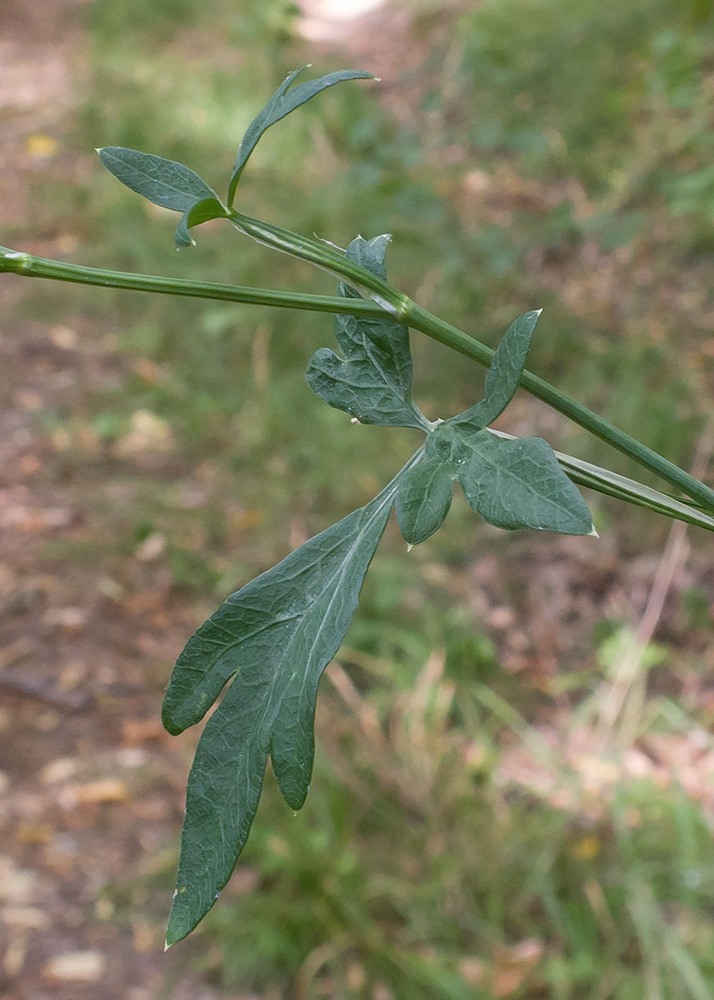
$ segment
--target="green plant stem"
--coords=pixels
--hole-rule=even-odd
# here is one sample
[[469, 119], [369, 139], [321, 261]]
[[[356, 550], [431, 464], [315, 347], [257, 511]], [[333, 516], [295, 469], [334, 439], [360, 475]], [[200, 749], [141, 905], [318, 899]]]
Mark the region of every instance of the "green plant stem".
[[367, 270], [352, 262], [341, 249], [319, 240], [308, 238], [265, 222], [254, 219], [232, 210], [227, 216], [234, 226], [259, 243], [311, 263], [332, 274], [347, 279], [349, 283], [365, 293], [385, 311], [400, 322], [404, 322], [409, 308], [414, 305], [409, 298]]
[[[703, 505], [707, 511], [714, 513], [714, 491], [681, 468], [585, 407], [561, 393], [550, 384], [524, 369], [519, 382], [520, 387], [550, 406], [656, 475]], [[424, 333], [483, 365], [488, 366], [494, 351], [413, 303], [408, 310], [404, 321], [411, 327]]]
[[[336, 249], [233, 212], [234, 225], [259, 242], [305, 260], [342, 277], [366, 291], [370, 299], [335, 297], [227, 285], [98, 269], [48, 259], [0, 247], [0, 272], [108, 287], [280, 307], [364, 316], [383, 316], [385, 309], [406, 324], [488, 368], [494, 352], [488, 347], [418, 306], [407, 297], [349, 260]], [[714, 512], [714, 491], [675, 465], [528, 371], [524, 371], [520, 381], [522, 387], [692, 498], [709, 511]], [[594, 482], [586, 484], [599, 488]]]
[[[339, 249], [231, 211], [229, 218], [233, 224], [258, 242], [308, 261], [357, 285], [400, 322], [427, 335], [488, 368], [494, 354], [493, 350], [417, 305], [412, 300], [351, 261]], [[553, 386], [524, 369], [519, 382], [521, 387], [599, 438], [703, 505], [709, 512], [714, 513], [714, 491], [691, 475], [593, 412], [560, 392]]]
[[[370, 300], [348, 299], [343, 297], [318, 295], [187, 280], [160, 276], [136, 274], [76, 265], [44, 258], [0, 247], [0, 272], [97, 286], [227, 301], [249, 304], [318, 311], [336, 314], [348, 312], [352, 315], [381, 317], [385, 314], [381, 306]], [[349, 301], [349, 309], [344, 308]]]

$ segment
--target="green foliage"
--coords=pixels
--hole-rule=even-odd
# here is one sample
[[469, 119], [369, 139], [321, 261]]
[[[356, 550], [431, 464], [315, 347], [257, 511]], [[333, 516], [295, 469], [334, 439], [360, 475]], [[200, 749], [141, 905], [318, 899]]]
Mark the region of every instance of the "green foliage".
[[203, 731], [190, 776], [176, 890], [167, 933], [168, 946], [190, 933], [211, 907], [230, 876], [254, 819], [269, 754], [281, 792], [291, 809], [302, 807], [309, 787], [314, 751], [313, 727], [317, 686], [323, 670], [338, 650], [354, 612], [362, 582], [389, 516], [395, 491], [392, 486], [372, 502], [301, 546], [275, 567], [230, 597], [190, 640], [178, 660], [164, 700], [163, 722], [173, 735], [200, 721], [233, 675], [234, 683]]
[[[349, 412], [357, 421], [425, 430], [426, 442], [376, 499], [293, 551], [283, 562], [237, 592], [195, 633], [178, 661], [164, 702], [163, 723], [174, 734], [200, 721], [232, 677], [233, 683], [204, 730], [190, 776], [177, 886], [167, 936], [168, 945], [187, 935], [205, 916], [229, 878], [253, 822], [269, 755], [283, 796], [292, 808], [301, 808], [307, 794], [314, 756], [313, 722], [319, 677], [341, 644], [355, 609], [362, 582], [396, 499], [401, 530], [409, 544], [425, 540], [442, 524], [450, 507], [453, 482], [458, 479], [469, 505], [491, 524], [506, 529], [533, 528], [572, 534], [595, 534], [589, 509], [544, 439], [503, 439], [486, 427], [504, 411], [520, 382], [587, 427], [709, 504], [712, 491], [523, 370], [538, 312], [526, 313], [511, 325], [491, 358], [483, 401], [449, 420], [428, 421], [411, 400], [412, 363], [406, 319], [471, 357], [483, 360], [490, 352], [424, 311], [386, 282], [385, 254], [390, 237], [353, 240], [345, 252], [227, 209], [196, 173], [177, 162], [116, 146], [99, 151], [104, 163], [119, 180], [158, 205], [184, 213], [175, 238], [178, 245], [189, 244], [188, 226], [222, 216], [259, 242], [322, 266], [366, 290], [380, 308], [378, 320], [347, 312], [337, 317], [336, 334], [346, 358], [327, 351], [316, 352], [307, 371], [308, 383], [334, 407]], [[248, 128], [229, 186], [229, 204], [244, 165], [264, 131], [327, 86], [370, 74], [341, 71], [289, 90], [296, 73], [290, 76]], [[26, 255], [7, 252], [2, 258], [20, 272], [32, 266]], [[360, 295], [344, 282], [338, 290], [346, 308]]]
[[360, 71], [336, 71], [309, 82], [291, 87], [292, 82], [308, 67], [303, 67], [288, 76], [270, 100], [253, 120], [246, 131], [238, 151], [228, 190], [228, 206], [232, 207], [235, 194], [242, 172], [250, 156], [262, 135], [268, 128], [314, 97], [323, 90], [340, 82], [358, 79], [374, 79], [372, 74]]
[[154, 155], [119, 147], [105, 147], [97, 151], [104, 166], [129, 188], [161, 207], [184, 213], [174, 237], [177, 247], [191, 246], [193, 242], [188, 231], [190, 227], [215, 218], [225, 217], [228, 213], [216, 194], [198, 175], [183, 164]]
[[477, 431], [489, 425], [499, 417], [515, 394], [525, 364], [526, 356], [530, 347], [532, 335], [541, 311], [533, 311], [524, 314], [515, 320], [499, 343], [486, 376], [484, 384], [484, 398], [468, 410], [449, 421], [461, 427], [465, 425]]
[[478, 95], [479, 112], [471, 128], [474, 144], [497, 149], [509, 148], [539, 167], [559, 159], [559, 143], [570, 161], [588, 185], [599, 185], [620, 161], [628, 145], [632, 109], [636, 105], [643, 52], [649, 40], [666, 28], [676, 34], [688, 28], [686, 6], [666, 0], [632, 0], [628, 3], [606, 0], [595, 8], [584, 0], [548, 0], [544, 3], [533, 0], [498, 0], [484, 4], [464, 19], [464, 56], [461, 68], [470, 93]]
[[[308, 366], [306, 378], [313, 391], [332, 406], [348, 413], [361, 423], [428, 429], [429, 423], [411, 400], [412, 364], [408, 330], [404, 325], [385, 318], [370, 320], [338, 315], [335, 326], [335, 336], [344, 354], [344, 359], [325, 347], [314, 354]], [[347, 257], [386, 281], [385, 253], [390, 237], [385, 235], [366, 241], [360, 237], [351, 242], [346, 251]], [[345, 297], [358, 296], [355, 291], [341, 283], [338, 294]]]
[[553, 530], [571, 534], [588, 534], [594, 531], [590, 514], [580, 494], [562, 470], [550, 446], [541, 439], [503, 440], [483, 429], [502, 413], [516, 391], [539, 312], [531, 312], [519, 317], [506, 332], [495, 353], [485, 381], [485, 398], [463, 413], [429, 429], [425, 449], [412, 466], [403, 473], [404, 485], [399, 487], [397, 513], [402, 534], [409, 543], [415, 544], [426, 539], [441, 525], [450, 507], [452, 483], [458, 479], [470, 506], [488, 522], [504, 529], [532, 528]]
[[356, 79], [373, 79], [372, 74], [359, 71], [338, 71], [289, 89], [294, 80], [307, 67], [303, 67], [288, 76], [270, 100], [249, 125], [241, 143], [229, 184], [227, 199], [228, 209], [223, 205], [218, 196], [194, 171], [180, 163], [158, 156], [116, 146], [101, 148], [98, 152], [104, 166], [129, 188], [161, 207], [184, 213], [173, 237], [177, 248], [192, 246], [189, 228], [213, 219], [229, 217], [239, 179], [246, 164], [262, 135], [267, 129], [325, 89], [341, 82]]
[[[273, 780], [267, 780], [261, 811], [239, 866], [238, 891], [207, 918], [206, 933], [221, 948], [214, 975], [224, 990], [302, 995], [311, 1000], [325, 994], [370, 1000], [378, 983], [389, 988], [395, 1000], [436, 1000], [497, 995], [496, 984], [521, 980], [513, 996], [581, 1000], [607, 981], [613, 1000], [646, 1000], [655, 975], [667, 1000], [699, 1000], [714, 984], [713, 933], [709, 911], [714, 879], [710, 831], [698, 805], [679, 790], [624, 776], [611, 797], [604, 800], [587, 790], [587, 774], [569, 769], [566, 786], [584, 801], [582, 810], [559, 807], [542, 794], [507, 780], [503, 756], [537, 738], [537, 729], [526, 724], [518, 736], [478, 700], [474, 672], [488, 665], [471, 650], [462, 655], [461, 644], [474, 641], [474, 630], [442, 619], [434, 637], [448, 642], [445, 673], [426, 680], [429, 648], [403, 672], [386, 636], [396, 620], [391, 607], [374, 622], [381, 625], [380, 657], [370, 658], [348, 650], [339, 658], [355, 684], [367, 688], [351, 711], [329, 689], [316, 766], [320, 789], [296, 818], [286, 813]], [[559, 756], [551, 747], [528, 773], [544, 777], [558, 771]], [[511, 701], [516, 684], [496, 669], [488, 682]], [[361, 721], [375, 717], [387, 740], [378, 743], [361, 730]], [[531, 945], [532, 964], [517, 959], [522, 941]], [[531, 688], [521, 696], [532, 705], [538, 694]], [[461, 654], [467, 665], [462, 678], [457, 673]]]
[[400, 529], [405, 540], [412, 545], [421, 543], [431, 536], [443, 523], [451, 507], [455, 474], [451, 463], [440, 454], [438, 446], [441, 436], [430, 435], [424, 450], [413, 464], [402, 472], [396, 503], [396, 512]]
[[427, 461], [433, 463], [438, 456], [442, 463], [442, 474], [460, 482], [469, 505], [488, 522], [505, 529], [531, 528], [556, 531], [569, 534], [593, 534], [592, 519], [582, 496], [561, 468], [550, 446], [544, 440], [535, 438], [502, 440], [486, 431], [473, 431], [470, 427], [446, 422], [438, 426], [428, 442], [426, 453]]
[[[485, 404], [448, 421], [431, 425], [415, 407], [409, 395], [412, 367], [407, 328], [393, 321], [337, 316], [336, 336], [348, 360], [322, 350], [310, 362], [307, 377], [313, 389], [335, 407], [358, 415], [358, 419], [390, 426], [404, 424], [427, 431], [427, 443], [375, 500], [297, 548], [286, 559], [230, 597], [190, 640], [176, 664], [164, 702], [163, 722], [173, 735], [200, 721], [232, 677], [234, 682], [203, 731], [189, 779], [177, 885], [166, 939], [169, 946], [192, 931], [212, 906], [228, 880], [248, 836], [256, 811], [269, 755], [282, 795], [293, 810], [303, 807], [313, 767], [315, 703], [320, 676], [340, 646], [355, 610], [362, 583], [397, 497], [399, 524], [408, 543], [421, 542], [440, 526], [450, 506], [453, 479], [459, 479], [470, 506], [491, 523], [506, 528], [536, 527], [573, 534], [593, 533], [592, 518], [581, 496], [562, 470], [550, 446], [540, 438], [505, 442], [483, 429], [485, 419], [496, 419], [515, 393], [538, 313], [529, 313], [512, 324], [496, 352], [486, 382]], [[383, 236], [368, 242], [358, 237], [348, 248], [347, 257], [386, 281], [385, 253], [390, 238]], [[429, 472], [428, 492], [420, 494], [418, 469], [422, 461]]]
[[[380, 481], [405, 458], [408, 431], [386, 435], [376, 448], [372, 430], [357, 434], [335, 411], [318, 412], [301, 387], [305, 351], [317, 345], [317, 324], [297, 316], [287, 324], [277, 312], [267, 313], [260, 335], [268, 345], [271, 366], [268, 380], [253, 384], [251, 362], [252, 315], [244, 307], [200, 307], [184, 299], [178, 306], [127, 296], [115, 299], [102, 318], [130, 362], [137, 355], [161, 365], [167, 376], [151, 383], [133, 374], [116, 389], [102, 389], [99, 404], [123, 419], [127, 407], [147, 407], [165, 415], [193, 458], [221, 455], [243, 502], [265, 510], [265, 525], [240, 570], [224, 567], [224, 594], [230, 581], [256, 572], [285, 541], [285, 509], [308, 524], [324, 516], [324, 505], [342, 513], [366, 487], [343, 472], [341, 456], [348, 448], [355, 468], [366, 469]], [[374, 108], [367, 114], [357, 93], [334, 102], [334, 112], [313, 120], [314, 129], [345, 176], [344, 184], [323, 176], [323, 158], [310, 150], [312, 137], [297, 125], [290, 134], [291, 156], [305, 155], [306, 174], [282, 186], [276, 183], [285, 151], [276, 134], [274, 149], [266, 151], [262, 174], [245, 179], [247, 194], [301, 231], [326, 233], [343, 242], [355, 231], [378, 232], [388, 228], [397, 234], [394, 270], [401, 285], [419, 273], [424, 254], [438, 262], [433, 303], [454, 323], [480, 324], [488, 338], [530, 300], [529, 276], [521, 270], [528, 251], [542, 249], [554, 259], [576, 252], [581, 239], [631, 246], [641, 231], [642, 213], [634, 229], [611, 236], [619, 215], [605, 212], [591, 223], [577, 217], [568, 204], [538, 213], [514, 212], [508, 222], [481, 226], [477, 235], [465, 234], [441, 203], [442, 167], [423, 163], [417, 135], [390, 122]], [[486, 47], [498, 43], [502, 74], [487, 70], [478, 81], [478, 114], [456, 119], [473, 129], [476, 163], [486, 163], [486, 148], [512, 156], [518, 170], [532, 166], [550, 180], [572, 173], [606, 190], [612, 164], [622, 164], [649, 113], [638, 101], [644, 86], [637, 66], [653, 69], [652, 89], [670, 94], [681, 107], [696, 91], [703, 64], [694, 41], [690, 44], [670, 6], [652, 4], [650, 21], [630, 14], [642, 5], [625, 3], [603, 63], [591, 57], [603, 34], [583, 4], [569, 5], [559, 1], [539, 6], [527, 27], [522, 4], [512, 3], [492, 30]], [[510, 810], [512, 822], [502, 827], [489, 815], [494, 803], [479, 785], [463, 794], [493, 820], [493, 837], [484, 834], [476, 813], [460, 815], [458, 825], [470, 828], [470, 840], [440, 848], [453, 859], [450, 877], [441, 882], [438, 861], [418, 875], [423, 891], [412, 901], [401, 886], [405, 933], [398, 943], [412, 954], [415, 966], [429, 962], [422, 954], [439, 935], [453, 904], [453, 885], [465, 883], [475, 909], [460, 919], [505, 941], [520, 933], [543, 933], [556, 942], [547, 975], [557, 996], [579, 995], [614, 967], [623, 978], [622, 996], [638, 996], [637, 933], [628, 922], [628, 905], [638, 902], [628, 888], [621, 899], [608, 897], [623, 939], [623, 960], [603, 954], [599, 932], [581, 897], [582, 872], [571, 864], [566, 842], [552, 835], [549, 812], [522, 808], [518, 797], [500, 799], [495, 810]], [[373, 858], [375, 823], [349, 825], [356, 797], [329, 784], [326, 767], [318, 771], [330, 810], [314, 797], [297, 821], [279, 807], [270, 781], [265, 823], [254, 832], [245, 857], [266, 872], [264, 891], [223, 909], [227, 965], [234, 961], [232, 975], [243, 982], [256, 965], [255, 988], [280, 972], [288, 977], [305, 955], [338, 927], [325, 914], [322, 882], [315, 874], [318, 860], [324, 863], [333, 882], [326, 900], [335, 907], [335, 897], [355, 899], [368, 921], [384, 927], [386, 902], [365, 877]], [[268, 93], [280, 77], [274, 68], [256, 73], [241, 67], [241, 85], [221, 77], [220, 67], [205, 63], [202, 77], [183, 53], [174, 73], [163, 52], [120, 68], [115, 41], [123, 37], [133, 17], [138, 32], [165, 12], [168, 27], [172, 7], [186, 25], [197, 20], [190, 0], [180, 4], [140, 5], [93, 4], [107, 22], [125, 17], [122, 27], [111, 25], [100, 84], [107, 87], [103, 100], [99, 88], [93, 123], [84, 122], [88, 137], [143, 146], [150, 141], [181, 157], [193, 143], [192, 162], [206, 174], [218, 155], [233, 156], [235, 136], [250, 118], [251, 89], [258, 79]], [[603, 318], [548, 302], [549, 323], [537, 340], [537, 369], [567, 380], [611, 408], [668, 454], [684, 456], [691, 432], [680, 416], [697, 413], [676, 361], [658, 346], [645, 352], [637, 335], [617, 336]], [[373, 604], [396, 613], [398, 591], [410, 582], [384, 559], [353, 632], [374, 647], [379, 631], [410, 687], [415, 653], [424, 641], [422, 615], [399, 628], [392, 618], [373, 616]], [[118, 213], [109, 187], [90, 192], [98, 229], [102, 211], [114, 220], [116, 239], [109, 250], [95, 249], [154, 271], [162, 259], [162, 221], [137, 238], [143, 218], [140, 206]], [[653, 810], [651, 838], [635, 830], [637, 848], [629, 859], [643, 858], [638, 900], [646, 893], [648, 876], [656, 868], [665, 887], [658, 919], [665, 933], [672, 914], [665, 908], [680, 899], [679, 846], [666, 821]], [[417, 398], [428, 413], [473, 400], [472, 368], [442, 364], [438, 346], [419, 344]], [[708, 205], [707, 181], [689, 180], [688, 165], [674, 158], [651, 176], [676, 210], [701, 221], [700, 205]], [[281, 5], [264, 3], [236, 14], [220, 6], [229, 37], [275, 44], [265, 26]], [[554, 860], [525, 910], [518, 926], [493, 914], [511, 914], [525, 896], [518, 890], [527, 880], [539, 835], [544, 857]], [[419, 522], [418, 541], [434, 531], [447, 512], [453, 486], [435, 461], [432, 469], [437, 499]], [[235, 276], [235, 254], [218, 234], [216, 248], [191, 264], [196, 274]], [[457, 509], [433, 549], [437, 559], [463, 550], [464, 512]], [[477, 16], [471, 13], [460, 39], [467, 51], [465, 81], [485, 49]], [[462, 637], [464, 675], [487, 668], [472, 647], [485, 642], [471, 625]], [[405, 958], [400, 971], [375, 968], [374, 977], [422, 997], [424, 985], [407, 977]], [[405, 816], [400, 810], [382, 844], [385, 872], [393, 874], [395, 841], [404, 836]], [[695, 121], [681, 154], [707, 166], [705, 132]], [[647, 48], [648, 31], [660, 28], [669, 17], [676, 40], [669, 46]], [[275, 261], [274, 281], [289, 284], [301, 280], [287, 256]], [[256, 280], [255, 255], [248, 246], [241, 255], [241, 280]], [[432, 859], [433, 846], [417, 837], [403, 854]], [[396, 503], [398, 512], [409, 474], [430, 468], [422, 461], [403, 473]], [[471, 738], [483, 720], [465, 716], [455, 721]], [[334, 851], [330, 848], [333, 813], [345, 816]], [[454, 954], [474, 952], [474, 940], [451, 939]], [[566, 132], [567, 162], [553, 137], [550, 127]], [[614, 883], [624, 884], [628, 864], [606, 870]], [[175, 81], [157, 103], [152, 86], [162, 79]], [[376, 787], [369, 808], [385, 810], [387, 796]], [[281, 854], [269, 836], [282, 829], [287, 848]], [[483, 867], [470, 881], [461, 874], [483, 856]], [[615, 121], [602, 128], [602, 107], [609, 101]], [[311, 824], [309, 844], [296, 832], [303, 819]], [[65, 305], [57, 291], [48, 315], [55, 316]], [[675, 926], [676, 942], [690, 933], [685, 923]], [[443, 782], [455, 796], [459, 780], [453, 777]], [[552, 922], [539, 923], [545, 899]], [[414, 872], [403, 869], [402, 883], [414, 883]], [[279, 929], [275, 913], [285, 914], [285, 935]], [[90, 233], [89, 212], [83, 212], [83, 233]], [[186, 258], [173, 256], [173, 265], [180, 273]], [[496, 5], [486, 5], [484, 18], [493, 18]], [[672, 241], [673, 252], [679, 253], [687, 241]], [[624, 93], [605, 99], [604, 92], [620, 88]], [[534, 61], [541, 58], [538, 74], [529, 76]], [[707, 864], [703, 848], [694, 865]], [[95, 316], [101, 307], [85, 296]], [[529, 59], [512, 56], [529, 48]], [[344, 156], [355, 158], [348, 172]], [[487, 146], [489, 127], [496, 144]], [[310, 426], [310, 441], [300, 429]], [[433, 812], [444, 810], [438, 798]], [[230, 100], [238, 111], [226, 112]], [[295, 198], [295, 184], [305, 197]], [[413, 493], [423, 489], [416, 478]]]

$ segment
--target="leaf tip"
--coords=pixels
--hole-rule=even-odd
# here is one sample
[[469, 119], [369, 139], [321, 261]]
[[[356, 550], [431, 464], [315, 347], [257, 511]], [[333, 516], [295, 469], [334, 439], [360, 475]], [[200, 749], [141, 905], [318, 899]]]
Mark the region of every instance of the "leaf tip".
[[161, 721], [164, 728], [170, 735], [175, 736], [180, 734], [186, 727], [181, 725], [174, 721], [170, 712], [166, 706], [162, 707]]
[[593, 524], [592, 530], [588, 533], [588, 537], [593, 537], [598, 538], [600, 537], [594, 525]]

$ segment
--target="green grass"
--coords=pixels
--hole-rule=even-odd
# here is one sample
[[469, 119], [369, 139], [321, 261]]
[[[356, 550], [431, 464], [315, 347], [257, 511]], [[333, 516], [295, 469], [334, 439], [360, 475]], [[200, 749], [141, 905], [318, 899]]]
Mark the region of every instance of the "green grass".
[[[367, 580], [363, 602], [340, 659], [351, 684], [322, 683], [317, 767], [306, 807], [294, 818], [269, 780], [241, 866], [255, 877], [237, 881], [199, 932], [202, 972], [229, 991], [264, 991], [267, 997], [389, 999], [500, 997], [567, 1000], [700, 1000], [714, 993], [714, 853], [706, 810], [681, 790], [623, 776], [595, 799], [559, 748], [544, 744], [538, 723], [553, 718], [554, 690], [504, 673], [469, 604], [466, 570], [474, 557], [490, 553], [474, 517], [458, 502], [441, 534], [409, 556], [391, 530]], [[246, 172], [238, 204], [251, 214], [344, 244], [357, 233], [393, 232], [390, 279], [444, 318], [493, 343], [518, 312], [545, 305], [529, 366], [682, 465], [687, 464], [706, 412], [706, 381], [701, 370], [707, 309], [684, 304], [711, 277], [714, 203], [709, 115], [714, 41], [710, 2], [619, 0], [594, 6], [581, 0], [488, 0], [455, 16], [418, 76], [423, 100], [407, 121], [394, 121], [367, 85], [338, 87], [269, 132]], [[313, 349], [331, 342], [331, 321], [324, 317], [47, 285], [38, 287], [21, 307], [36, 320], [81, 316], [89, 338], [113, 358], [115, 382], [44, 416], [48, 433], [69, 435], [65, 463], [128, 486], [130, 503], [98, 492], [90, 518], [98, 560], [122, 580], [121, 561], [156, 532], [167, 541], [156, 566], [205, 607], [374, 494], [411, 452], [412, 432], [359, 427], [309, 394], [303, 371]], [[89, 6], [91, 80], [67, 145], [86, 152], [104, 144], [126, 145], [184, 161], [221, 190], [244, 126], [288, 71], [310, 60], [324, 73], [342, 62], [317, 56], [295, 38], [290, 4], [253, 0], [199, 5], [193, 0], [122, 3], [97, 0]], [[177, 255], [171, 242], [175, 218], [152, 212], [95, 163], [79, 186], [38, 183], [28, 231], [72, 232], [81, 240], [76, 259], [101, 266], [334, 293], [331, 280], [220, 227], [196, 231], [197, 247]], [[417, 399], [430, 417], [454, 413], [479, 397], [483, 373], [434, 344], [414, 338]], [[600, 521], [633, 556], [658, 550], [668, 525], [598, 500]], [[143, 410], [164, 423], [171, 433], [171, 471], [116, 454]], [[504, 779], [504, 764], [519, 747], [573, 788], [561, 802]], [[554, 424], [551, 443], [620, 469], [610, 452]], [[637, 735], [676, 729], [655, 697], [646, 700]], [[607, 674], [594, 655], [588, 664], [560, 664], [563, 685], [572, 671], [588, 691]], [[598, 707], [582, 693], [568, 725], [586, 731]], [[710, 628], [711, 616], [692, 590], [687, 612]], [[192, 508], [179, 495], [198, 484], [209, 498]], [[86, 560], [85, 549], [48, 554]], [[452, 163], [439, 160], [439, 149], [456, 147]], [[519, 409], [526, 423], [542, 411]]]
[[[228, 989], [272, 989], [279, 996], [371, 997], [382, 983], [393, 998], [498, 996], [577, 998], [606, 997], [628, 1000], [706, 996], [713, 983], [711, 899], [714, 886], [714, 859], [710, 830], [697, 805], [676, 790], [661, 791], [647, 781], [621, 780], [611, 797], [584, 799], [585, 810], [558, 809], [543, 798], [504, 784], [499, 773], [501, 723], [474, 697], [473, 684], [453, 682], [438, 675], [439, 654], [415, 676], [398, 683], [379, 673], [379, 693], [360, 696], [354, 688], [350, 712], [345, 710], [326, 685], [320, 732], [323, 748], [308, 805], [293, 819], [269, 780], [259, 821], [240, 864], [258, 873], [249, 890], [210, 916], [204, 933], [223, 945], [215, 980]], [[543, 763], [557, 769], [556, 753]]]

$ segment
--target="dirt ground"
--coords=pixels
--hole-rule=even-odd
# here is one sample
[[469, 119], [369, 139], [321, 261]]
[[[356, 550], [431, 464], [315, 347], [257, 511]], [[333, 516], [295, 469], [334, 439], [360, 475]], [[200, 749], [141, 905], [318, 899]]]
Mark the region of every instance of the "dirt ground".
[[[211, 995], [183, 968], [186, 956], [163, 955], [163, 937], [190, 753], [189, 744], [170, 739], [159, 723], [159, 709], [168, 666], [196, 621], [190, 608], [168, 601], [165, 589], [144, 590], [140, 579], [130, 594], [93, 565], [46, 557], [53, 539], [81, 538], [87, 531], [87, 497], [95, 495], [103, 479], [101, 461], [78, 482], [77, 471], [37, 425], [35, 410], [112, 376], [113, 359], [82, 350], [76, 328], [28, 323], [0, 326], [2, 409], [0, 413], [0, 870], [0, 996], [5, 1000], [36, 1000], [101, 996], [109, 1000]], [[0, 31], [0, 216], [3, 226], [20, 224], [27, 214], [27, 187], [45, 165], [48, 145], [72, 107], [74, 86], [82, 74], [81, 3], [61, 0], [34, 5], [3, 0]], [[21, 281], [0, 281], [0, 309], [4, 313], [27, 292]], [[167, 867], [166, 887], [152, 894], [143, 883]], [[63, 152], [60, 167], [70, 173], [77, 165]]]

